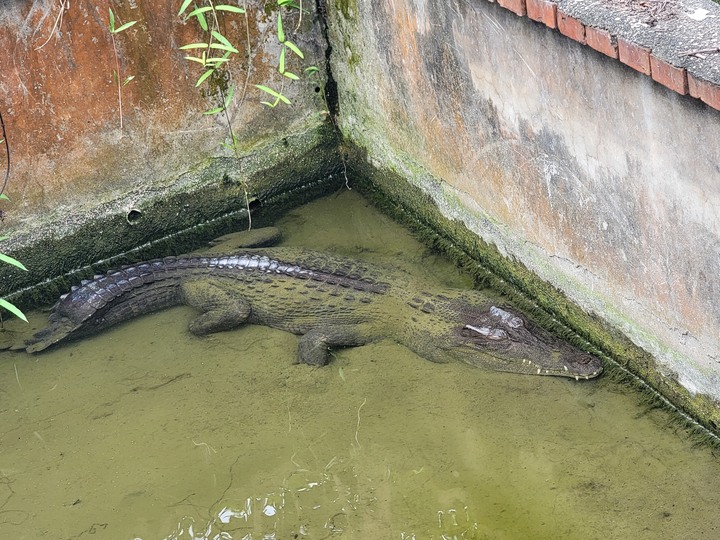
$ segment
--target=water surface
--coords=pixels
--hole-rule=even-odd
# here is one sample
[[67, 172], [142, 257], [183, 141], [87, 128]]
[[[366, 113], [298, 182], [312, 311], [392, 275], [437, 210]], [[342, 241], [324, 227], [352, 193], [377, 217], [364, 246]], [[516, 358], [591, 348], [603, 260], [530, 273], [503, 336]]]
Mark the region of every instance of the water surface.
[[[181, 306], [116, 327], [104, 333], [36, 356], [0, 352], [0, 538], [27, 539], [325, 539], [470, 539], [717, 538], [720, 519], [720, 464], [709, 448], [698, 448], [672, 425], [666, 412], [646, 409], [637, 395], [605, 378], [589, 382], [488, 372], [460, 364], [432, 364], [391, 341], [336, 352], [329, 367], [317, 368], [294, 364], [297, 337], [279, 331], [253, 326], [198, 339], [184, 329], [194, 312]], [[466, 287], [471, 283], [448, 263], [430, 254], [403, 230], [373, 209], [353, 192], [344, 191], [292, 212], [278, 224], [285, 232], [285, 243], [399, 264], [443, 285]], [[48, 314], [31, 315], [33, 326], [42, 327]]]

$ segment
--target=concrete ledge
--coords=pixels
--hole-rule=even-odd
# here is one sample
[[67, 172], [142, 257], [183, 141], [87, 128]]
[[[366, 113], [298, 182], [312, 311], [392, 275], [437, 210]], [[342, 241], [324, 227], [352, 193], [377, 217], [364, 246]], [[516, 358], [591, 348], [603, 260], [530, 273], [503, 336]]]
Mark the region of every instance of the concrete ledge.
[[720, 5], [710, 0], [679, 0], [661, 3], [654, 9], [647, 4], [635, 5], [619, 0], [605, 0], [601, 2], [588, 2], [584, 0], [504, 0], [497, 3], [519, 16], [525, 15], [532, 20], [542, 23], [571, 39], [605, 54], [652, 78], [656, 82], [682, 95], [687, 94], [720, 111]]

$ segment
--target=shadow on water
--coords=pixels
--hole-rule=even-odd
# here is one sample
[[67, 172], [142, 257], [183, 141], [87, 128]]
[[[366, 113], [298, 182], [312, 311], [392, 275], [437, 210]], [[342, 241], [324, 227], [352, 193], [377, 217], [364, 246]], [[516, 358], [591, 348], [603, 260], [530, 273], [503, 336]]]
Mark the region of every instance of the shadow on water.
[[[262, 327], [250, 327], [197, 339], [185, 332], [192, 311], [182, 306], [126, 324], [35, 357], [7, 351], [0, 356], [0, 538], [226, 539], [367, 538], [421, 539], [530, 538], [713, 538], [720, 522], [720, 465], [708, 448], [699, 448], [668, 426], [665, 412], [645, 409], [637, 396], [605, 379], [586, 382], [488, 372], [457, 364], [438, 365], [420, 359], [391, 341], [338, 352], [329, 366], [322, 368], [294, 365], [296, 337]], [[287, 232], [284, 242], [401, 264], [447, 285], [470, 286], [449, 263], [429, 254], [404, 231], [372, 209], [354, 193], [346, 191], [294, 211], [278, 224]], [[34, 327], [42, 326], [47, 314], [31, 314]]]

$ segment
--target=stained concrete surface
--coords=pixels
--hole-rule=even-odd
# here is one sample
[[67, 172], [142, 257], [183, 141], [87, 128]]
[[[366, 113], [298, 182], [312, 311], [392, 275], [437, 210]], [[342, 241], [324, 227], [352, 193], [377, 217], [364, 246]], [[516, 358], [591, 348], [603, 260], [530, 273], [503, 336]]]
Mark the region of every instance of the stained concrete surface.
[[[675, 94], [625, 66], [548, 29], [487, 2], [452, 1], [441, 4], [422, 0], [369, 3], [337, 0], [329, 10], [333, 73], [340, 84], [341, 130], [365, 150], [372, 164], [404, 176], [431, 196], [446, 217], [462, 221], [471, 230], [567, 294], [574, 302], [622, 331], [657, 360], [656, 366], [629, 366], [672, 394], [704, 395], [711, 401], [720, 399], [720, 278], [715, 270], [720, 266], [720, 187], [720, 150], [712, 141], [720, 140], [720, 114], [692, 99]], [[686, 403], [698, 415], [701, 407]]]
[[[287, 68], [302, 74], [303, 67], [316, 64], [320, 71], [292, 84], [277, 71], [280, 49], [276, 34], [277, 7], [251, 1], [247, 3], [247, 16], [229, 13], [221, 17], [222, 32], [238, 49], [226, 80], [195, 88], [203, 67], [183, 59], [188, 53], [178, 47], [204, 39], [196, 21], [178, 18], [178, 1], [127, 2], [112, 4], [118, 26], [133, 20], [138, 23], [115, 36], [116, 60], [108, 23], [108, 5], [86, 0], [69, 2], [25, 1], [3, 2], [0, 14], [0, 104], [11, 152], [11, 168], [4, 211], [2, 252], [16, 255], [31, 271], [26, 275], [3, 265], [0, 269], [0, 298], [15, 290], [233, 212], [241, 214], [246, 205], [264, 206], [281, 191], [298, 192], [326, 179], [333, 169], [330, 147], [335, 145], [323, 98], [325, 43], [315, 12], [285, 14], [286, 35], [305, 52], [305, 61], [287, 57]], [[237, 89], [227, 113], [239, 143], [237, 155], [225, 145], [231, 141], [226, 116], [202, 114], [221, 101], [220, 85]], [[259, 84], [281, 89], [293, 104], [270, 109], [260, 102], [268, 97], [253, 85]], [[122, 122], [115, 74], [119, 67], [119, 79], [136, 77], [122, 88]], [[6, 155], [0, 150], [0, 170], [4, 175]]]

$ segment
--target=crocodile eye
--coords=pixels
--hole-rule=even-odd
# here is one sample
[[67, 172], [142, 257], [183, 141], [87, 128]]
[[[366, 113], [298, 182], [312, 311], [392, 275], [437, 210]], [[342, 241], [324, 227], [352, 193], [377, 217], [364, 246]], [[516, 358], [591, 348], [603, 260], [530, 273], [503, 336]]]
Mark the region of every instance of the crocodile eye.
[[504, 330], [496, 328], [491, 329], [487, 336], [489, 340], [490, 339], [496, 341], [501, 341], [507, 339], [508, 337], [507, 333]]
[[502, 329], [483, 326], [482, 327], [478, 327], [470, 325], [464, 325], [462, 332], [463, 337], [474, 337], [481, 336], [489, 340], [500, 341], [507, 339], [508, 337], [507, 333]]

